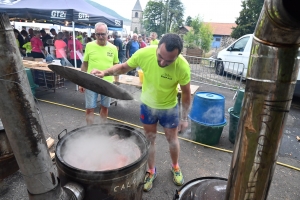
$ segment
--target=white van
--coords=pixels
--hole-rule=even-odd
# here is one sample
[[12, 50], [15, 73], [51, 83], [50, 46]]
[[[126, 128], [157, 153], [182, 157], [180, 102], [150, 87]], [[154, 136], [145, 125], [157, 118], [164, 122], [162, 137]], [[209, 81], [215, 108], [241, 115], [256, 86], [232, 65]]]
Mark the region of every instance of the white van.
[[[253, 34], [248, 34], [241, 37], [233, 43], [231, 44], [227, 47], [219, 52], [217, 56], [217, 60], [215, 65], [216, 69], [215, 73], [222, 76], [224, 72], [240, 76], [241, 78], [245, 79], [247, 72], [248, 65], [253, 38]], [[300, 97], [300, 71], [299, 71], [295, 90], [294, 95], [295, 96]]]

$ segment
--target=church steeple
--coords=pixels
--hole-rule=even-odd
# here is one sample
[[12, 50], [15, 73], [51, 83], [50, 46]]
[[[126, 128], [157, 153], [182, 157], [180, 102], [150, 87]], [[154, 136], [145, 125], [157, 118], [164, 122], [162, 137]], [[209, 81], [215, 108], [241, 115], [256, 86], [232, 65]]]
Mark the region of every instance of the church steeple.
[[139, 0], [137, 0], [135, 5], [132, 11], [139, 11], [143, 12], [141, 5]]
[[139, 0], [137, 0], [134, 7], [132, 11], [131, 27], [131, 31], [132, 31], [139, 34], [142, 32], [143, 32], [141, 23], [143, 19], [143, 11]]

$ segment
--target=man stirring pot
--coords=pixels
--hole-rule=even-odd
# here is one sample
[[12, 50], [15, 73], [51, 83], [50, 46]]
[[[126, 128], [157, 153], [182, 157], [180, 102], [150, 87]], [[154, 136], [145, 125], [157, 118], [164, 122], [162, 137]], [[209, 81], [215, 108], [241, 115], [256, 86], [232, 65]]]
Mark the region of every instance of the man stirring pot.
[[[143, 71], [144, 75], [144, 79], [142, 87], [140, 111], [140, 119], [143, 124], [144, 131], [147, 138], [150, 142], [150, 147], [148, 161], [148, 170], [145, 177], [144, 191], [151, 191], [153, 183], [157, 175], [155, 164], [155, 141], [157, 130], [157, 123], [163, 126], [166, 138], [169, 144], [170, 157], [172, 161], [171, 166], [171, 171], [173, 175], [173, 180], [176, 185], [183, 185], [184, 181], [183, 175], [178, 163], [180, 147], [178, 139], [178, 131], [188, 128], [188, 121], [187, 117], [189, 110], [191, 101], [190, 80], [190, 70], [189, 65], [185, 58], [180, 54], [183, 47], [183, 43], [180, 37], [175, 34], [166, 34], [159, 42], [158, 46], [151, 46], [138, 50], [127, 62], [115, 65], [112, 67], [102, 71], [95, 69], [90, 73], [102, 78], [108, 76], [124, 74], [133, 69], [139, 66]], [[181, 119], [179, 119], [179, 108], [177, 100], [177, 85], [179, 84], [182, 91], [182, 108]]]

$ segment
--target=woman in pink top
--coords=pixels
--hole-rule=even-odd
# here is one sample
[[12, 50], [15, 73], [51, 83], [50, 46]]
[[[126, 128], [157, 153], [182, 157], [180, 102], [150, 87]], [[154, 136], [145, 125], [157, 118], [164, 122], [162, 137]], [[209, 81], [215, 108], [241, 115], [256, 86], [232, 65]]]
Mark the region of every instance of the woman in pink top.
[[44, 49], [44, 47], [42, 42], [40, 38], [40, 31], [35, 30], [33, 31], [34, 37], [32, 37], [30, 41], [32, 48], [31, 54], [33, 58], [44, 58], [44, 53], [43, 55]]
[[[77, 68], [80, 68], [82, 64], [80, 57], [77, 55], [80, 54], [83, 56], [82, 45], [78, 39], [75, 39], [76, 58], [76, 62]], [[74, 53], [73, 48], [74, 50], [72, 35], [68, 41], [68, 50], [71, 64], [74, 66], [75, 66]]]
[[61, 32], [60, 31], [57, 35], [57, 41], [56, 39], [54, 45], [56, 52], [55, 50], [56, 54], [56, 58], [60, 59], [62, 67], [63, 66], [67, 65], [66, 64], [66, 60], [65, 62], [66, 56], [66, 47], [67, 47], [65, 42], [63, 40], [64, 34]]

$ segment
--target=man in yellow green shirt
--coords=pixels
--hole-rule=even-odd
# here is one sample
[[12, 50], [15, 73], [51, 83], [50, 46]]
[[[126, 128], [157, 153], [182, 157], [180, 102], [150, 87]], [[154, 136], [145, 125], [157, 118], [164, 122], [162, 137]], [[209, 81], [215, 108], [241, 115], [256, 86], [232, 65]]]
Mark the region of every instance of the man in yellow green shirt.
[[[95, 70], [91, 71], [92, 74], [101, 77], [123, 74], [139, 66], [143, 71], [144, 75], [142, 88], [140, 112], [140, 119], [143, 124], [144, 131], [147, 138], [150, 142], [150, 147], [148, 161], [148, 170], [145, 177], [144, 191], [150, 191], [152, 187], [153, 182], [157, 175], [155, 164], [155, 140], [158, 122], [164, 129], [165, 135], [169, 144], [170, 155], [172, 162], [171, 170], [173, 174], [173, 180], [176, 185], [182, 185], [184, 181], [182, 173], [178, 163], [180, 148], [178, 138], [178, 131], [188, 127], [188, 122], [187, 117], [189, 110], [191, 101], [190, 82], [190, 68], [188, 63], [184, 57], [180, 54], [183, 48], [183, 43], [180, 37], [175, 34], [166, 34], [160, 41], [158, 46], [149, 46], [139, 50], [126, 62], [112, 67], [103, 71]], [[181, 119], [179, 119], [179, 108], [177, 100], [178, 83], [182, 91], [182, 108]]]
[[83, 43], [83, 37], [81, 33], [82, 32], [77, 32], [76, 40], [77, 38], [81, 43], [82, 45]]
[[[87, 43], [84, 56], [82, 65], [80, 70], [89, 73], [93, 70], [97, 69], [98, 70], [105, 70], [109, 68], [113, 65], [119, 63], [118, 57], [118, 53], [117, 49], [114, 45], [107, 41], [108, 35], [108, 29], [105, 23], [100, 22], [95, 25], [95, 30], [96, 40], [91, 42]], [[79, 86], [79, 91], [86, 94], [85, 95], [86, 117], [86, 121], [88, 125], [93, 124], [94, 120], [94, 110], [97, 106], [97, 100], [98, 94], [94, 92], [89, 90], [85, 90], [83, 87]], [[104, 95], [100, 95], [101, 97], [100, 118], [100, 122], [105, 122], [107, 118], [108, 114], [108, 108], [110, 104], [111, 99]], [[103, 79], [109, 82], [113, 82], [113, 76], [108, 76]]]
[[156, 32], [152, 32], [150, 36], [151, 36], [150, 45], [158, 45], [159, 44], [159, 40], [157, 38], [157, 33]]

